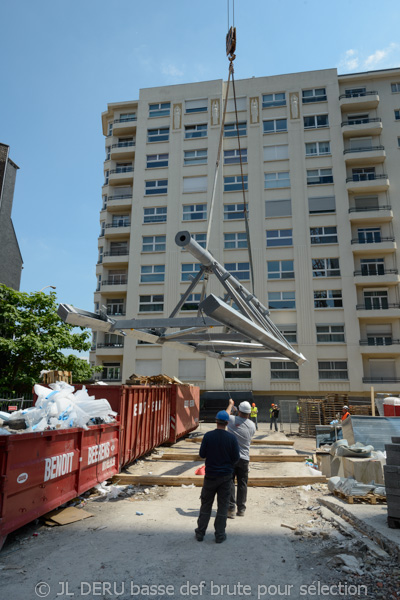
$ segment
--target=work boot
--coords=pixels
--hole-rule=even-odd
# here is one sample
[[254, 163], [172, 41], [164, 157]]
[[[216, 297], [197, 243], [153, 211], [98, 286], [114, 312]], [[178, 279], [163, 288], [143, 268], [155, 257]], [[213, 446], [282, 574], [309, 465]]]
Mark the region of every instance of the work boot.
[[244, 517], [245, 515], [245, 510], [238, 510], [236, 514], [236, 515], [240, 517]]
[[215, 537], [216, 544], [217, 543], [221, 543], [225, 541], [226, 539], [226, 535], [225, 533], [220, 535], [219, 535]]
[[204, 535], [200, 533], [195, 533], [196, 540], [200, 542], [203, 541], [204, 537]]
[[229, 509], [228, 511], [227, 518], [234, 519], [235, 517], [235, 509]]

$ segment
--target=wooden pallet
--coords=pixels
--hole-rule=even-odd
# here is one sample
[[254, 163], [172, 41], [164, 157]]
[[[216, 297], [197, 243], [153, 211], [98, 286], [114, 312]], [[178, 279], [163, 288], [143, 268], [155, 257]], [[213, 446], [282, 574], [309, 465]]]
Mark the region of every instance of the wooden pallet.
[[382, 504], [382, 503], [386, 504], [387, 502], [386, 496], [372, 494], [368, 494], [363, 496], [359, 495], [347, 495], [340, 491], [334, 489], [334, 495], [344, 500], [349, 504], [353, 504], [356, 502], [372, 504]]

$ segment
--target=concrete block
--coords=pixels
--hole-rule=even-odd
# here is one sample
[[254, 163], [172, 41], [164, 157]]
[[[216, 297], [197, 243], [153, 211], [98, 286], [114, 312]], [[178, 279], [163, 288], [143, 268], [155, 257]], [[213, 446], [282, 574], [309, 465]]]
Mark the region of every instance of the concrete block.
[[379, 484], [384, 484], [383, 467], [381, 461], [367, 458], [359, 458], [341, 457], [343, 466], [344, 477], [353, 477], [356, 481], [367, 484], [373, 481]]
[[333, 476], [331, 473], [331, 461], [332, 457], [329, 453], [325, 452], [320, 452], [316, 451], [316, 456], [318, 467], [318, 468], [322, 473], [324, 476], [329, 477]]

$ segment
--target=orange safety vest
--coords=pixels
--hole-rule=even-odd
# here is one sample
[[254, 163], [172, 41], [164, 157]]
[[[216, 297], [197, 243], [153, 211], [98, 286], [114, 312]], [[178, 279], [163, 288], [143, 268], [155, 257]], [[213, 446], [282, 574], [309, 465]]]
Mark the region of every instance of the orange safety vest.
[[343, 421], [348, 417], [350, 416], [350, 413], [347, 411], [343, 416], [342, 414], [341, 420]]

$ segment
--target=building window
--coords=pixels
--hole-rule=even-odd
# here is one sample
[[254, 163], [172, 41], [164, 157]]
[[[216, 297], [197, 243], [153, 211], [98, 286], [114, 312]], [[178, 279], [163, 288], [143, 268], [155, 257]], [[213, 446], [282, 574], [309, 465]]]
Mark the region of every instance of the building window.
[[275, 361], [271, 361], [271, 379], [274, 380], [280, 379], [293, 380], [299, 380], [299, 370], [297, 365], [293, 362], [289, 361], [281, 362]]
[[107, 254], [110, 256], [123, 256], [128, 255], [129, 252], [128, 247], [128, 242], [126, 241], [122, 241], [120, 242], [111, 242], [109, 251]]
[[167, 152], [163, 154], [147, 155], [146, 168], [153, 168], [168, 167], [168, 162], [169, 156]]
[[239, 175], [235, 176], [224, 176], [224, 192], [235, 191], [248, 190], [248, 176], [246, 175], [242, 176]]
[[314, 197], [308, 199], [309, 209], [309, 214], [317, 214], [334, 213], [336, 212], [335, 197], [333, 196], [326, 197]]
[[183, 205], [183, 221], [202, 220], [207, 220], [207, 204], [195, 204], [191, 205]]
[[304, 128], [306, 129], [321, 128], [329, 127], [329, 122], [328, 115], [326, 114], [320, 114], [322, 115], [305, 116], [304, 119]]
[[297, 343], [297, 326], [295, 325], [278, 325], [278, 329], [279, 329], [281, 333], [289, 343]]
[[224, 364], [224, 369], [225, 379], [251, 379], [251, 361], [242, 362], [235, 364], [225, 361]]
[[337, 229], [335, 225], [331, 227], [314, 227], [310, 228], [310, 232], [311, 244], [335, 244], [338, 242], [337, 235]]
[[245, 205], [242, 203], [235, 204], [224, 204], [224, 220], [230, 220], [245, 219]]
[[326, 101], [327, 99], [326, 93], [326, 89], [324, 88], [315, 88], [317, 89], [303, 90], [302, 93], [302, 100], [303, 104], [311, 103], [315, 102]]
[[167, 178], [162, 180], [153, 180], [145, 182], [145, 195], [153, 195], [166, 194], [168, 191], [168, 182]]
[[193, 263], [189, 264], [182, 264], [181, 267], [181, 282], [191, 282], [201, 270], [201, 266], [200, 263]]
[[369, 276], [384, 275], [385, 271], [384, 258], [373, 258], [369, 259], [360, 259], [361, 273], [362, 276]]
[[196, 311], [198, 310], [201, 299], [201, 294], [199, 293], [195, 293], [193, 294], [189, 294], [186, 299], [180, 310], [183, 311]]
[[109, 182], [109, 175], [110, 171], [108, 170], [107, 169], [104, 173], [104, 185], [107, 185]]
[[293, 240], [292, 229], [282, 229], [280, 230], [272, 230], [266, 231], [266, 246], [268, 247], [293, 246]]
[[317, 343], [345, 343], [344, 325], [316, 325]]
[[[192, 233], [191, 236], [201, 247], [205, 248], [206, 246], [206, 242], [207, 234], [205, 233]], [[186, 251], [183, 247], [182, 250], [182, 251]]]
[[112, 299], [107, 299], [106, 302], [106, 307], [107, 315], [118, 316], [125, 315], [124, 304], [124, 299], [118, 299], [120, 298]]
[[318, 258], [316, 259], [312, 259], [312, 265], [313, 277], [340, 277], [339, 258]]
[[381, 231], [380, 227], [370, 227], [368, 228], [358, 228], [357, 233], [357, 239], [358, 243], [362, 244], [369, 243], [381, 243]]
[[398, 83], [392, 83], [391, 85], [391, 89], [392, 93], [400, 93], [400, 82], [396, 82]]
[[400, 137], [397, 138], [398, 146], [400, 149]]
[[394, 111], [395, 116], [395, 120], [397, 121], [400, 120], [400, 110], [398, 109]]
[[346, 89], [345, 92], [345, 97], [348, 98], [357, 97], [361, 97], [366, 95], [366, 87], [357, 87], [359, 88], [354, 88]]
[[165, 251], [166, 247], [166, 235], [159, 235], [157, 236], [142, 236], [142, 252], [161, 252]]
[[140, 283], [164, 283], [165, 277], [165, 265], [141, 265], [141, 274]]
[[318, 374], [320, 380], [324, 379], [333, 380], [348, 380], [348, 370], [347, 361], [318, 361]]
[[115, 171], [111, 171], [111, 173], [113, 172], [118, 173], [122, 173], [133, 172], [133, 165], [130, 163], [118, 163], [117, 162]]
[[207, 152], [206, 148], [201, 150], [192, 150], [184, 151], [184, 166], [194, 165], [192, 166], [203, 164], [207, 164]]
[[290, 177], [289, 172], [276, 172], [272, 173], [264, 173], [264, 189], [283, 188], [290, 187]]
[[279, 292], [268, 292], [268, 308], [272, 310], [291, 309], [296, 309], [295, 295], [295, 291], [281, 291]]
[[250, 280], [250, 266], [248, 262], [239, 262], [237, 263], [225, 263], [224, 265], [225, 269], [231, 273], [236, 278], [241, 281], [246, 281]]
[[294, 272], [294, 267], [293, 260], [278, 260], [276, 261], [268, 261], [267, 263], [268, 279], [293, 279], [295, 275]]
[[319, 169], [307, 170], [307, 185], [325, 184], [329, 184], [333, 183], [333, 179], [332, 168], [327, 168], [323, 169]]
[[248, 135], [247, 134], [247, 122], [239, 122], [237, 126], [236, 123], [229, 123], [224, 125], [224, 137], [237, 137], [239, 134], [239, 137]]
[[179, 359], [178, 366], [178, 376], [180, 380], [187, 381], [201, 381], [206, 379], [206, 359]]
[[130, 113], [121, 113], [117, 122], [127, 122], [136, 121], [136, 113], [134, 112]]
[[224, 249], [246, 249], [248, 246], [246, 233], [224, 233]]
[[341, 290], [315, 290], [314, 293], [314, 308], [343, 308], [342, 292]]
[[139, 312], [163, 312], [164, 308], [164, 294], [156, 294], [152, 295], [139, 295]]
[[108, 137], [113, 135], [113, 123], [108, 123], [108, 127], [107, 134]]
[[125, 285], [127, 282], [127, 274], [125, 270], [109, 270], [108, 273], [108, 279], [102, 282], [102, 285]]
[[130, 226], [130, 219], [129, 215], [113, 215], [111, 224], [107, 224], [106, 227], [126, 227]]
[[106, 156], [105, 161], [110, 160], [111, 148], [111, 146], [107, 146], [106, 149]]
[[154, 117], [160, 117], [169, 116], [170, 114], [170, 102], [165, 102], [163, 103], [150, 104], [149, 107], [149, 118]]
[[247, 148], [242, 148], [241, 150], [237, 149], [233, 150], [224, 150], [224, 163], [225, 165], [232, 164], [240, 164], [240, 157], [242, 162], [243, 163], [247, 163]]
[[[240, 98], [236, 98], [236, 110], [238, 111], [242, 111], [246, 110], [247, 98], [245, 97], [238, 97]], [[227, 102], [227, 105], [226, 112], [235, 112], [235, 102], [234, 98], [229, 98]]]
[[103, 363], [103, 364], [102, 380], [113, 381], [120, 381], [121, 379], [121, 370], [120, 363]]
[[263, 133], [265, 134], [285, 132], [287, 131], [287, 119], [285, 118], [281, 118], [283, 119], [279, 119], [269, 120], [263, 121]]
[[388, 291], [386, 290], [368, 291], [364, 290], [363, 294], [365, 305], [365, 310], [376, 310], [387, 309], [389, 308], [388, 299]]
[[169, 127], [163, 127], [165, 128], [152, 129], [148, 129], [147, 134], [147, 141], [150, 142], [161, 142], [168, 141], [169, 139]]
[[264, 146], [263, 151], [263, 157], [264, 161], [271, 161], [289, 159], [289, 148], [288, 144], [281, 144], [283, 145], [278, 145]]
[[144, 223], [161, 223], [167, 221], [167, 206], [163, 207], [158, 207], [144, 208]]
[[324, 142], [311, 142], [305, 144], [306, 150], [306, 156], [315, 156], [328, 155], [331, 153], [330, 148], [330, 144], [329, 140]]
[[183, 193], [207, 192], [207, 176], [202, 176], [198, 177], [183, 177]]
[[188, 113], [207, 112], [208, 108], [208, 100], [206, 97], [205, 99], [191, 100], [185, 101], [185, 112]]
[[207, 124], [199, 124], [195, 125], [186, 125], [185, 128], [185, 139], [201, 138], [206, 137], [207, 137]]
[[275, 93], [271, 94], [263, 94], [262, 99], [262, 108], [264, 108], [286, 106], [286, 98], [285, 93]]
[[287, 216], [291, 216], [291, 199], [286, 199], [284, 200], [273, 200], [265, 202], [266, 218], [279, 217]]

